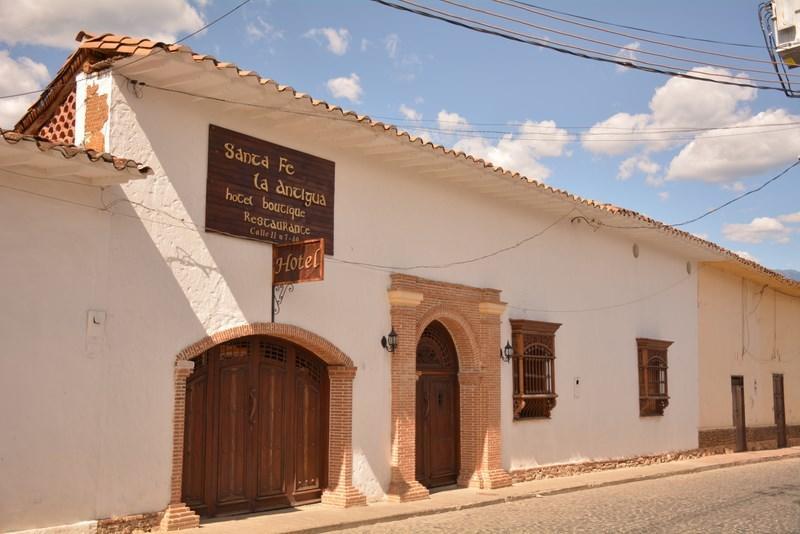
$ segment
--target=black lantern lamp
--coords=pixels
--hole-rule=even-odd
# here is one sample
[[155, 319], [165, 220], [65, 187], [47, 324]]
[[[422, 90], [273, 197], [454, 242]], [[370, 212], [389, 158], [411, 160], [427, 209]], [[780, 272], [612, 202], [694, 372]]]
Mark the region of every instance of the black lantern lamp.
[[391, 353], [395, 351], [398, 345], [398, 337], [393, 327], [387, 336], [383, 336], [381, 340], [381, 344], [384, 349]]
[[505, 362], [510, 362], [514, 354], [512, 345], [507, 341], [506, 345], [501, 351], [501, 360]]

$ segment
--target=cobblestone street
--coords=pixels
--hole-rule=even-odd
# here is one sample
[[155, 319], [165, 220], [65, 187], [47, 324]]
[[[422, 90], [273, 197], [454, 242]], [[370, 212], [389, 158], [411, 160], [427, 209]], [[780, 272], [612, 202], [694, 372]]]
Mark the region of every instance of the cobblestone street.
[[800, 533], [800, 458], [780, 461], [732, 468], [626, 484], [489, 506], [456, 512], [427, 516], [344, 531], [349, 533], [486, 532], [644, 532], [652, 533], [737, 532]]

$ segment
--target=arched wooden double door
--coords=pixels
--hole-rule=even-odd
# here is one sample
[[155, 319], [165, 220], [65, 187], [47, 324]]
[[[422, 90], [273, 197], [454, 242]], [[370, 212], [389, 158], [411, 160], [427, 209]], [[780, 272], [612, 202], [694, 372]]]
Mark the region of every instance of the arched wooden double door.
[[277, 339], [261, 336], [253, 336], [235, 340], [215, 347], [195, 359], [195, 369], [187, 383], [182, 494], [186, 504], [203, 516], [251, 512], [295, 505], [319, 500], [326, 482], [328, 405], [328, 378], [325, 364], [314, 355], [298, 346]]
[[459, 410], [458, 359], [454, 343], [448, 331], [441, 323], [434, 321], [424, 331], [417, 345], [416, 364], [418, 376], [416, 402], [416, 475], [417, 481], [429, 488], [456, 484], [459, 468]]

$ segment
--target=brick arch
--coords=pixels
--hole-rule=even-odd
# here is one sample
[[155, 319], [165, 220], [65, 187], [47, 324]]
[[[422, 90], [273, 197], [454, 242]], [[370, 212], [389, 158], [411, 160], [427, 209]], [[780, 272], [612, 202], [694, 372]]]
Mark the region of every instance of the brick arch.
[[459, 371], [474, 371], [479, 369], [479, 359], [480, 349], [474, 329], [463, 315], [446, 305], [441, 304], [427, 311], [417, 322], [417, 334], [415, 346], [418, 344], [423, 332], [432, 322], [437, 321], [444, 325], [454, 342], [458, 357]]
[[176, 357], [176, 361], [189, 360], [222, 343], [246, 336], [261, 335], [279, 338], [296, 344], [310, 351], [329, 365], [351, 368], [355, 367], [350, 357], [326, 339], [309, 331], [294, 325], [278, 323], [259, 323], [246, 324], [223, 330], [206, 337], [182, 350]]
[[474, 287], [425, 279], [407, 274], [393, 273], [388, 293], [391, 323], [398, 336], [398, 344], [391, 356], [392, 449], [391, 454], [391, 479], [387, 494], [389, 500], [406, 501], [427, 498], [430, 492], [416, 480], [416, 347], [423, 331], [434, 320], [441, 322], [453, 338], [459, 358], [460, 440], [460, 467], [458, 485], [492, 489], [511, 485], [511, 478], [501, 465], [500, 405], [500, 317], [505, 309], [498, 290]]
[[186, 390], [187, 379], [193, 370], [194, 364], [191, 359], [219, 344], [246, 336], [261, 335], [274, 337], [294, 343], [310, 351], [328, 364], [329, 388], [330, 394], [329, 405], [328, 486], [321, 497], [323, 503], [344, 507], [366, 505], [366, 498], [352, 483], [353, 460], [352, 445], [352, 384], [357, 370], [351, 358], [323, 337], [294, 325], [275, 323], [249, 323], [217, 332], [186, 347], [175, 357], [175, 396], [173, 418], [173, 448], [171, 472], [170, 502], [163, 514], [161, 530], [167, 531], [199, 527], [199, 516], [181, 502], [183, 465]]

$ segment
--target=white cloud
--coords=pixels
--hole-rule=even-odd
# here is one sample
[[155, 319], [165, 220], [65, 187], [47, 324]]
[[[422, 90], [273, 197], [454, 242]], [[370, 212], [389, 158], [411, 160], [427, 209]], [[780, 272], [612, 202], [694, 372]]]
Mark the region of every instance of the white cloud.
[[388, 55], [391, 59], [395, 59], [397, 56], [399, 45], [399, 36], [393, 33], [387, 35], [384, 39], [384, 44], [386, 51]]
[[[729, 131], [713, 130], [699, 134], [674, 157], [669, 166], [666, 175], [666, 180], [698, 180], [725, 183], [786, 166], [797, 158], [800, 153], [800, 130], [796, 129], [777, 131], [754, 128], [737, 129], [737, 132], [755, 132], [755, 135], [741, 135], [731, 136]], [[750, 127], [773, 123], [780, 123], [800, 121], [800, 115], [792, 115], [782, 109], [764, 111], [734, 125]]]
[[457, 113], [443, 110], [437, 114], [439, 128], [448, 132], [449, 136], [458, 140], [453, 145], [454, 149], [486, 160], [506, 170], [518, 172], [533, 180], [544, 181], [550, 176], [551, 170], [539, 161], [542, 157], [556, 157], [564, 155], [566, 146], [573, 138], [566, 130], [558, 128], [554, 121], [526, 121], [520, 125], [514, 134], [507, 134], [496, 140], [472, 134], [467, 135], [471, 129], [468, 121]]
[[353, 73], [348, 77], [344, 77], [334, 78], [327, 81], [327, 87], [332, 96], [336, 98], [344, 98], [353, 102], [358, 102], [363, 94], [363, 90], [360, 84], [360, 79], [358, 75]]
[[800, 223], [800, 212], [796, 212], [794, 213], [781, 215], [777, 217], [780, 221], [790, 223]]
[[[327, 49], [335, 55], [344, 55], [347, 51], [349, 44], [350, 34], [348, 30], [344, 28], [336, 29], [327, 27], [325, 28], [315, 28], [308, 31], [304, 35], [304, 37], [311, 38], [318, 42], [321, 36], [327, 41]], [[364, 40], [362, 40], [362, 50], [365, 50]]]
[[254, 40], [260, 40], [275, 41], [283, 38], [284, 34], [282, 30], [278, 30], [271, 24], [265, 21], [261, 16], [257, 16], [255, 21], [251, 21], [246, 25], [245, 30], [248, 36], [249, 37]]
[[[636, 61], [638, 57], [636, 53], [640, 48], [641, 44], [637, 41], [635, 41], [626, 45], [620, 49], [616, 56], [618, 58], [632, 62]], [[618, 72], [625, 72], [630, 68], [621, 65], [617, 65], [616, 70]]]
[[665, 191], [662, 191], [658, 193], [659, 200], [666, 201], [668, 200], [670, 196], [669, 192]]
[[724, 224], [722, 231], [724, 236], [729, 240], [737, 242], [756, 244], [768, 241], [783, 244], [790, 242], [790, 234], [792, 230], [788, 228], [777, 219], [772, 217], [758, 217], [753, 219], [750, 223], [738, 224]]
[[[0, 50], [0, 94], [4, 95], [21, 93], [42, 88], [49, 82], [50, 76], [47, 68], [44, 64], [38, 63], [26, 57], [12, 58], [7, 50]], [[8, 98], [0, 100], [0, 127], [7, 129], [12, 128], [32, 103], [38, 98], [38, 93], [14, 98]]]
[[412, 121], [418, 121], [422, 119], [422, 114], [416, 110], [405, 105], [406, 104], [401, 104], [399, 111], [407, 120]]
[[[687, 138], [687, 134], [663, 132], [658, 130], [688, 127], [727, 126], [740, 122], [750, 117], [750, 110], [743, 104], [756, 98], [756, 89], [723, 85], [675, 77], [669, 80], [655, 91], [649, 103], [650, 113], [631, 114], [627, 113], [618, 113], [596, 124], [582, 136], [582, 146], [593, 153], [617, 155], [643, 148], [647, 151], [657, 151], [672, 148], [687, 143], [685, 139], [673, 140], [673, 136]], [[709, 67], [692, 69], [691, 74], [711, 77], [732, 74], [728, 70]], [[630, 136], [631, 141], [622, 140]]]
[[659, 172], [661, 168], [659, 164], [653, 161], [646, 155], [641, 154], [630, 157], [621, 162], [617, 176], [617, 179], [624, 181], [632, 177], [636, 171], [642, 172], [644, 174], [649, 178]]
[[454, 132], [460, 130], [468, 129], [469, 125], [468, 121], [457, 113], [453, 112], [448, 112], [443, 109], [437, 115], [438, 125], [440, 129], [450, 132]]
[[363, 53], [364, 52], [369, 48], [370, 44], [371, 44], [369, 40], [365, 38], [361, 39], [360, 49]]
[[745, 251], [741, 250], [735, 250], [731, 252], [733, 252], [743, 258], [754, 262], [759, 263], [759, 261], [756, 257], [749, 253]]
[[73, 0], [68, 1], [32, 1], [16, 2], [8, 1], [0, 2], [0, 40], [10, 45], [24, 44], [41, 45], [72, 49], [76, 47], [75, 36], [80, 29], [92, 32], [114, 32], [126, 35], [145, 37], [173, 43], [179, 35], [196, 30], [205, 23], [199, 10], [186, 0], [118, 0], [111, 2], [99, 2], [95, 0]]

